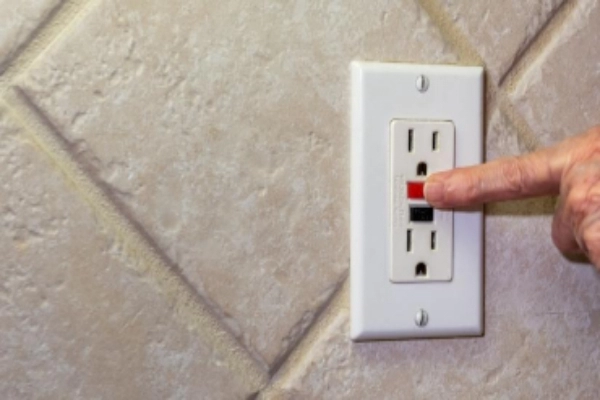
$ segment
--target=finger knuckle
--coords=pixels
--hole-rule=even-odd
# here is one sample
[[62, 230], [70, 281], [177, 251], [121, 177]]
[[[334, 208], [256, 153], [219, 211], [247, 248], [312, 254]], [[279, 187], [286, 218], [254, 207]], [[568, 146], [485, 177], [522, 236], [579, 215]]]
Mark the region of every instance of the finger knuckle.
[[471, 176], [467, 185], [466, 184], [466, 189], [463, 193], [463, 201], [466, 203], [472, 202], [477, 200], [480, 196], [483, 191], [483, 184], [482, 179], [478, 176]]
[[600, 232], [597, 226], [592, 226], [584, 229], [580, 236], [580, 241], [584, 251], [591, 256], [592, 255], [598, 255], [600, 252]]
[[588, 196], [588, 192], [585, 188], [579, 187], [575, 187], [570, 190], [567, 197], [566, 203], [569, 213], [571, 217], [576, 219], [580, 219], [585, 216], [590, 208], [590, 199]]
[[527, 173], [524, 169], [522, 165], [517, 158], [513, 158], [502, 166], [501, 175], [507, 189], [512, 192], [523, 192], [525, 188], [525, 180]]

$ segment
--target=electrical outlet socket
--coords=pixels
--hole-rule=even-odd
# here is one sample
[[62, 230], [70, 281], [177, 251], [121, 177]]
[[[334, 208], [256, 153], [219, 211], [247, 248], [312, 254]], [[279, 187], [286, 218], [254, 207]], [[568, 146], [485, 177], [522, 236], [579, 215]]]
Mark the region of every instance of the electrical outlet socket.
[[448, 281], [452, 279], [453, 249], [453, 210], [432, 210], [432, 221], [419, 221], [412, 218], [411, 208], [428, 209], [428, 205], [423, 198], [408, 199], [407, 184], [422, 184], [429, 174], [454, 168], [454, 124], [450, 121], [427, 121], [396, 119], [390, 123], [390, 157], [391, 173], [389, 186], [391, 207], [390, 218], [390, 281], [395, 282], [417, 282]]
[[[433, 216], [425, 209], [414, 209], [410, 207], [428, 205], [421, 199], [409, 199], [406, 185], [412, 181], [422, 182], [425, 178], [414, 169], [420, 161], [406, 153], [408, 124], [413, 126], [414, 155], [420, 154], [427, 164], [426, 176], [438, 170], [477, 164], [483, 162], [483, 69], [479, 67], [356, 62], [352, 64], [351, 249], [351, 339], [357, 340], [398, 339], [429, 337], [474, 336], [483, 334], [483, 206], [452, 211], [453, 221], [446, 224], [436, 209]], [[415, 262], [420, 260], [406, 254], [407, 239], [403, 232], [413, 227], [412, 246], [428, 244], [427, 235], [433, 225], [436, 229], [436, 245], [447, 244], [451, 247], [442, 255], [427, 255], [427, 273], [416, 278]], [[444, 158], [453, 153], [416, 153], [432, 143], [431, 129], [438, 130], [438, 144], [445, 149], [454, 138], [454, 161]], [[413, 254], [429, 254], [430, 250], [413, 248]], [[417, 221], [406, 220], [414, 210]]]

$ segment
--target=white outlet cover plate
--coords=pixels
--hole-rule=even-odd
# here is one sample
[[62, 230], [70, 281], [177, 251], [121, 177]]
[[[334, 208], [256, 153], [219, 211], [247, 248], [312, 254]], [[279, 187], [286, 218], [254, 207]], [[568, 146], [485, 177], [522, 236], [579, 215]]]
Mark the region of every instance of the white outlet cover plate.
[[[400, 339], [428, 337], [478, 336], [483, 334], [483, 206], [454, 211], [453, 278], [447, 282], [405, 283], [392, 283], [389, 278], [390, 201], [389, 197], [390, 167], [390, 122], [397, 119], [452, 121], [455, 126], [455, 167], [479, 164], [483, 161], [483, 120], [484, 80], [482, 67], [354, 62], [352, 66], [351, 243], [351, 339], [357, 340]], [[423, 92], [417, 91], [417, 78], [422, 75], [428, 78], [428, 89]], [[415, 320], [420, 310], [427, 312], [427, 324], [419, 327]]]

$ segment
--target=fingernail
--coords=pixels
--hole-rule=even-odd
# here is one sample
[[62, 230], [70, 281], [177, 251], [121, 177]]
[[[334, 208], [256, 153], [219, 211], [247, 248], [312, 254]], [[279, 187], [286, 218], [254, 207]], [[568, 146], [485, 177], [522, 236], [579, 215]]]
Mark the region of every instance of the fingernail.
[[426, 182], [424, 190], [425, 197], [429, 203], [438, 203], [442, 201], [444, 197], [444, 182], [435, 181], [433, 182]]

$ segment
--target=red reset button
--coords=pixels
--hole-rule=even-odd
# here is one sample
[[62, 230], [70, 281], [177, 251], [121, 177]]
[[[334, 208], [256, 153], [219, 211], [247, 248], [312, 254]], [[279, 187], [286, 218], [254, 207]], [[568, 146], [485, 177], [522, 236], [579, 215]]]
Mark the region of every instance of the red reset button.
[[407, 185], [407, 197], [410, 199], [424, 199], [424, 182], [408, 182]]

